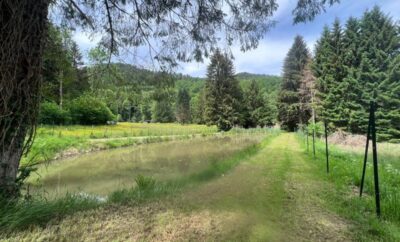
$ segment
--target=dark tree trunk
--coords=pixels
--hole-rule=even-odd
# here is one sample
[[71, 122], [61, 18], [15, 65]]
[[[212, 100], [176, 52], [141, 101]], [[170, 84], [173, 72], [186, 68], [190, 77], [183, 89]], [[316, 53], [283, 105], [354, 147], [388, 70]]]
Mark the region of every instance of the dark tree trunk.
[[40, 94], [42, 59], [43, 48], [45, 40], [47, 25], [47, 19], [49, 0], [0, 0], [0, 37], [0, 193], [7, 196], [15, 195], [17, 191], [16, 181], [18, 174], [19, 163], [22, 156], [30, 146], [34, 132], [38, 111], [38, 107], [40, 99]]

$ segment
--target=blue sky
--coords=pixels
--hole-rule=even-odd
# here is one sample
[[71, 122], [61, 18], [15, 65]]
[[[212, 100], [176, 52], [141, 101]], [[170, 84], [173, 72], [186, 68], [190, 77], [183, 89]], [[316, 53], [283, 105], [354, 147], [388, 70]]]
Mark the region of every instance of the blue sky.
[[[258, 48], [244, 53], [240, 51], [238, 46], [232, 46], [232, 51], [235, 57], [234, 62], [236, 68], [236, 72], [247, 72], [261, 74], [267, 74], [280, 75], [284, 58], [291, 45], [294, 38], [297, 34], [302, 35], [311, 51], [314, 49], [314, 45], [319, 36], [325, 24], [331, 25], [336, 18], [339, 18], [343, 24], [350, 16], [360, 17], [366, 9], [370, 9], [375, 5], [381, 6], [382, 11], [390, 16], [396, 21], [400, 21], [400, 0], [341, 0], [341, 3], [327, 9], [327, 12], [320, 15], [312, 22], [294, 25], [292, 23], [292, 17], [291, 12], [295, 6], [297, 0], [278, 0], [279, 7], [273, 18], [277, 21], [276, 26], [268, 32], [260, 42]], [[199, 77], [205, 77], [208, 60], [203, 63], [182, 63], [177, 72]], [[91, 47], [95, 46], [96, 38], [92, 41], [80, 32], [76, 32], [74, 38], [80, 46], [84, 53]], [[132, 63], [128, 59], [124, 62]]]

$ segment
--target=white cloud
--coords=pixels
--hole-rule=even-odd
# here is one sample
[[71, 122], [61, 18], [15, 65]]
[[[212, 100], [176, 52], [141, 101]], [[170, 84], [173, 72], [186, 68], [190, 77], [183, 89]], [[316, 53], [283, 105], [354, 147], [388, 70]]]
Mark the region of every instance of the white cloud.
[[98, 35], [91, 35], [81, 31], [75, 31], [72, 37], [74, 41], [78, 43], [82, 51], [87, 51], [91, 48], [95, 47], [97, 44], [101, 39], [101, 35], [97, 34]]
[[234, 63], [236, 67], [236, 72], [245, 72], [270, 74], [274, 74], [279, 75], [281, 72], [281, 66], [287, 52], [291, 45], [291, 40], [273, 41], [269, 40], [261, 41], [257, 49], [245, 52], [241, 52], [238, 47], [233, 48], [232, 52], [233, 52], [235, 58]]
[[[280, 75], [281, 71], [281, 67], [288, 50], [292, 44], [292, 40], [275, 41], [269, 40], [262, 40], [257, 49], [245, 52], [240, 51], [240, 46], [235, 46], [231, 49], [234, 56], [234, 61], [235, 69], [237, 73], [242, 72], [246, 72], [262, 74], [271, 74]], [[206, 71], [209, 60], [207, 60], [203, 63], [184, 63], [178, 71], [186, 74], [194, 76], [203, 77], [206, 75]]]

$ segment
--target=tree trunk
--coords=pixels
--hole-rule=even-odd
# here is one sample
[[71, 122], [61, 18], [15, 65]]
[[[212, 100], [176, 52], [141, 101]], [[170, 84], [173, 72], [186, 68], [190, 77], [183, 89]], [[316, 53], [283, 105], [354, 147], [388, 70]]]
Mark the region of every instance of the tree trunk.
[[63, 77], [64, 79], [63, 71], [61, 71], [59, 77], [60, 81], [59, 79], [59, 105], [60, 109], [63, 109]]
[[46, 33], [47, 25], [47, 19], [49, 0], [0, 0], [0, 47], [0, 193], [7, 196], [15, 195], [17, 191], [17, 186], [16, 181], [18, 173], [19, 163], [22, 156], [29, 148], [34, 134], [40, 98], [41, 72], [42, 64], [42, 56]]

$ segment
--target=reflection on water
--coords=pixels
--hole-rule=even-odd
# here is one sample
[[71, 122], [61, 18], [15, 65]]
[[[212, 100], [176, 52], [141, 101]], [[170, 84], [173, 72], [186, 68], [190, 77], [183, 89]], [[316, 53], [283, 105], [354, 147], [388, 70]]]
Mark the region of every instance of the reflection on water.
[[134, 185], [134, 179], [139, 174], [153, 177], [158, 180], [167, 180], [195, 173], [207, 168], [213, 162], [217, 162], [248, 146], [256, 143], [261, 140], [262, 136], [253, 134], [230, 137], [197, 138], [191, 140], [149, 144], [132, 147], [103, 151], [87, 154], [54, 162], [49, 165], [40, 167], [38, 171], [38, 175], [33, 176], [30, 180], [35, 190], [45, 191], [51, 195], [58, 194], [82, 192], [101, 195], [105, 195], [114, 190]]

